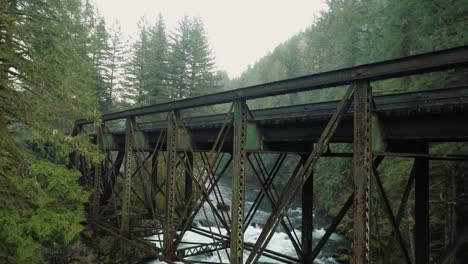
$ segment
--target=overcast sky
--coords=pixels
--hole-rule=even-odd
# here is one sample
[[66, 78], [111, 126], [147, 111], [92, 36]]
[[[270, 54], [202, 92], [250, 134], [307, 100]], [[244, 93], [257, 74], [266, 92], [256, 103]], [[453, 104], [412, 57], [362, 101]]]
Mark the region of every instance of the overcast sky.
[[312, 24], [314, 17], [319, 15], [320, 11], [327, 7], [323, 0], [224, 0], [94, 0], [101, 14], [109, 26], [113, 21], [118, 20], [122, 28], [123, 33], [133, 39], [137, 32], [137, 24], [141, 17], [145, 16], [152, 23], [160, 12], [164, 17], [168, 30], [173, 30], [181, 18], [185, 15], [201, 17], [205, 26], [213, 53], [216, 58], [216, 63], [219, 69], [226, 70], [231, 78], [239, 76], [245, 69], [270, 51], [276, 46]]

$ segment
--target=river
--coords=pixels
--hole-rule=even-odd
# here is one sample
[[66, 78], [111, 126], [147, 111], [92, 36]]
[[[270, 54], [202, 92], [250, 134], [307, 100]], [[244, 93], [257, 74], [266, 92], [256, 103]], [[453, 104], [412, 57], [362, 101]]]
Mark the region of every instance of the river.
[[[256, 213], [250, 225], [244, 234], [244, 240], [247, 242], [255, 243], [262, 230], [262, 223], [266, 222], [270, 214], [266, 197]], [[344, 236], [337, 234], [333, 234], [314, 263], [321, 264], [328, 264], [339, 263], [333, 258], [333, 254], [338, 247], [349, 247], [350, 243]], [[297, 258], [296, 252], [287, 234], [279, 227], [274, 234], [267, 248], [280, 253]], [[218, 229], [210, 208], [206, 202], [204, 206], [199, 212], [195, 218], [194, 225], [199, 228], [226, 235], [226, 230], [222, 228]], [[297, 201], [295, 201], [287, 212], [299, 240], [301, 236], [300, 228], [301, 224], [302, 211]], [[186, 259], [198, 260], [213, 263], [219, 263], [221, 258], [223, 263], [228, 263], [227, 251], [223, 249], [213, 253], [198, 256]], [[179, 248], [193, 246], [190, 244], [184, 244], [183, 242], [189, 243], [194, 242], [208, 243], [213, 242], [212, 238], [200, 235], [189, 230], [185, 235]], [[225, 204], [231, 204], [231, 187], [230, 177], [225, 179], [221, 179], [219, 183], [219, 188], [224, 200]], [[316, 229], [313, 232], [313, 239], [315, 245], [326, 231], [318, 223], [324, 223], [324, 218], [314, 213], [314, 225]], [[246, 213], [250, 209], [259, 190], [255, 185], [253, 189], [246, 188]], [[258, 263], [281, 263], [272, 259], [265, 257], [261, 257]], [[216, 199], [214, 193], [211, 193], [210, 198], [216, 207]], [[247, 258], [250, 251], [244, 251], [244, 262]], [[157, 260], [154, 260], [147, 263], [164, 263]], [[150, 239], [163, 239], [156, 235]]]

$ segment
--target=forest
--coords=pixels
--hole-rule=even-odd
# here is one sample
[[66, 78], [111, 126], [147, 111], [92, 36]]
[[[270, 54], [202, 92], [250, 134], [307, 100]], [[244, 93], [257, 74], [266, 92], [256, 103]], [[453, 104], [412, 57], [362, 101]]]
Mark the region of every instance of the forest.
[[[91, 189], [82, 186], [80, 172], [69, 163], [73, 155], [85, 156], [90, 168], [102, 160], [104, 156], [86, 135], [70, 136], [75, 120], [86, 119], [99, 124], [101, 115], [105, 113], [188, 98], [263, 83], [460, 46], [468, 45], [468, 0], [326, 0], [328, 7], [305, 29], [284, 42], [248, 68], [238, 77], [232, 78], [216, 65], [202, 17], [181, 17], [176, 28], [170, 31], [166, 27], [163, 13], [154, 21], [140, 20], [138, 37], [127, 43], [118, 23], [108, 24], [90, 0], [0, 0], [0, 184], [0, 263], [64, 263], [86, 224], [85, 204], [89, 202]], [[459, 226], [466, 226], [468, 215], [466, 208], [468, 185], [468, 164], [433, 161], [431, 165], [431, 229], [434, 239], [442, 242], [432, 247], [434, 254], [443, 250], [445, 206], [449, 195], [443, 183], [444, 177], [451, 177], [458, 188], [455, 200], [461, 200], [458, 215]], [[329, 158], [320, 162], [316, 170], [314, 202], [328, 216], [335, 216], [351, 188], [352, 160]], [[372, 87], [374, 95], [459, 86], [468, 82], [468, 68], [378, 82]], [[248, 101], [250, 109], [341, 99], [342, 94], [337, 88], [317, 92], [304, 92]], [[380, 166], [384, 186], [392, 201], [398, 201], [402, 193], [406, 175], [412, 163], [408, 159], [388, 158]], [[391, 235], [391, 228], [386, 220], [373, 222], [371, 239], [377, 242], [373, 254], [383, 256], [386, 245], [378, 242]], [[430, 153], [468, 154], [467, 144], [433, 143], [430, 147]], [[401, 228], [406, 240], [410, 241], [414, 221], [411, 209], [414, 202], [410, 198], [408, 211], [404, 215]], [[349, 214], [338, 228], [346, 236], [353, 231]], [[342, 151], [351, 150], [350, 145], [338, 144], [332, 147]], [[397, 253], [391, 256], [396, 264], [401, 256]], [[345, 253], [340, 260], [347, 264], [348, 257]], [[376, 208], [374, 214], [383, 214], [382, 209]]]

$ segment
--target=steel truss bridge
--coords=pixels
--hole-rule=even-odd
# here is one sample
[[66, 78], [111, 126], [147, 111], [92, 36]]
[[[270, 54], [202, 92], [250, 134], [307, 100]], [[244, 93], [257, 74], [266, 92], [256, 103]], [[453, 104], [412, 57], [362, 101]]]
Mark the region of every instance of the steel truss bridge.
[[[465, 161], [468, 157], [447, 154], [429, 154], [428, 142], [462, 142], [468, 140], [468, 87], [461, 86], [406, 93], [373, 96], [371, 84], [377, 81], [443, 71], [448, 75], [459, 70], [465, 71], [468, 64], [468, 46], [456, 48], [301, 77], [119, 112], [103, 114], [101, 126], [85, 120], [77, 120], [73, 134], [88, 133], [90, 137], [106, 155], [101, 164], [87, 170], [82, 157], [74, 157], [75, 165], [81, 170], [83, 177], [94, 189], [89, 220], [93, 226], [119, 237], [125, 243], [165, 262], [204, 263], [200, 261], [191, 260], [191, 256], [222, 251], [227, 252], [230, 263], [245, 263], [256, 263], [261, 256], [285, 263], [312, 263], [347, 212], [352, 208], [353, 230], [353, 263], [369, 263], [371, 249], [369, 223], [373, 221], [369, 203], [370, 187], [377, 191], [380, 202], [392, 227], [392, 238], [385, 243], [398, 249], [407, 263], [429, 263], [430, 249], [429, 210], [429, 160]], [[312, 245], [314, 169], [319, 159], [327, 157], [349, 157], [353, 160], [352, 192], [318, 243]], [[342, 100], [249, 111], [246, 101], [254, 99], [306, 91], [325, 89], [338, 86], [344, 93]], [[382, 160], [389, 156], [397, 156], [414, 160], [411, 170], [405, 175], [406, 185], [397, 211], [393, 211], [377, 169]], [[412, 189], [415, 195], [415, 229], [414, 234], [415, 252], [410, 251], [399, 227]], [[243, 240], [244, 234], [263, 200], [267, 201], [273, 209], [256, 242], [251, 244]], [[291, 241], [297, 256], [289, 256], [271, 250], [267, 247], [278, 225], [282, 227]], [[302, 236], [297, 235], [286, 212], [293, 199], [302, 194]], [[232, 200], [229, 211], [217, 208], [226, 201], [221, 194], [218, 183], [226, 172], [232, 172]], [[291, 170], [284, 187], [275, 186], [274, 180], [286, 157], [291, 155], [299, 157], [295, 168]], [[230, 103], [229, 110], [211, 115], [181, 118], [181, 111]], [[245, 203], [246, 177], [253, 177], [261, 187], [253, 204], [248, 210]], [[197, 213], [207, 214], [205, 207], [209, 207], [216, 225], [209, 229], [192, 224]], [[353, 143], [353, 151], [348, 153], [335, 153], [329, 146], [333, 143]], [[212, 242], [186, 241], [183, 236], [189, 231], [207, 238]], [[114, 120], [125, 120], [125, 129], [111, 129]], [[264, 155], [276, 153], [271, 166], [265, 164]], [[165, 116], [161, 121], [141, 122], [154, 115]], [[454, 204], [446, 206], [448, 214], [453, 214]], [[214, 194], [217, 204], [209, 198]], [[253, 172], [246, 176], [247, 168]]]

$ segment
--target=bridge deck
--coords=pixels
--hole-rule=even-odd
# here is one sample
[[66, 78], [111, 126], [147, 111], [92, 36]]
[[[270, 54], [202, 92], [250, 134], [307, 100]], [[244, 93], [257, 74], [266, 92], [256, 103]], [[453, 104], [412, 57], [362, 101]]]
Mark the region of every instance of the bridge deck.
[[[464, 141], [468, 139], [468, 87], [454, 87], [450, 88], [379, 96], [374, 96], [378, 116], [385, 131], [386, 140], [403, 140], [422, 139], [430, 141]], [[310, 151], [311, 144], [317, 141], [329, 118], [336, 109], [338, 101], [327, 102], [263, 109], [251, 111], [263, 137], [263, 149], [259, 151], [272, 152], [278, 151], [285, 152], [305, 152]], [[194, 142], [195, 150], [205, 151], [210, 149], [225, 118], [225, 114], [195, 117], [183, 119], [183, 123], [190, 133]], [[331, 142], [352, 142], [353, 132], [353, 124], [352, 119], [353, 107], [350, 107], [344, 119], [340, 124]], [[151, 146], [155, 143], [161, 130], [167, 127], [167, 121], [144, 123], [140, 124], [140, 128], [145, 134]], [[117, 149], [123, 149], [125, 141], [125, 130], [113, 132]], [[232, 144], [224, 144], [223, 151], [231, 152]], [[227, 135], [226, 142], [232, 142], [232, 131]]]

